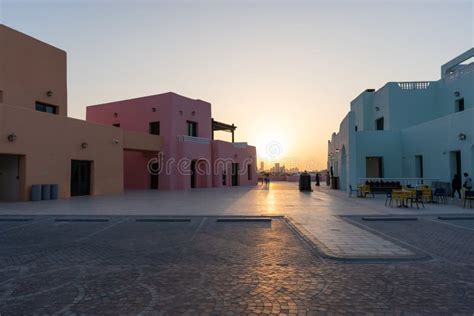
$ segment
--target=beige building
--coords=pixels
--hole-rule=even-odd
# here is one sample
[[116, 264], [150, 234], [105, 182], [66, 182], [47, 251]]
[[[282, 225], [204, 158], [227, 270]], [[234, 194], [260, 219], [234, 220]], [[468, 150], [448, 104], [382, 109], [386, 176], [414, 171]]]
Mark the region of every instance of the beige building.
[[91, 123], [67, 117], [67, 57], [66, 52], [0, 24], [0, 201], [30, 200], [31, 186], [54, 184], [59, 185], [59, 198], [65, 198], [76, 195], [119, 193], [123, 191], [123, 158], [124, 150], [140, 151], [147, 156], [157, 155], [161, 148], [161, 137], [144, 133], [128, 132], [116, 127]]

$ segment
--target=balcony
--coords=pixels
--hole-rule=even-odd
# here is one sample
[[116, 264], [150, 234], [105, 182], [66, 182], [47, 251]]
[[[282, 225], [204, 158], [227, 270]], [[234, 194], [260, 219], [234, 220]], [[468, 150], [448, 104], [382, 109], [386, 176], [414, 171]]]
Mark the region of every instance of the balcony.
[[196, 137], [184, 135], [178, 135], [177, 138], [178, 142], [186, 142], [198, 144], [210, 144], [210, 139], [206, 138]]
[[430, 82], [428, 81], [422, 81], [420, 82], [399, 82], [397, 83], [401, 90], [425, 90], [429, 88], [430, 84]]

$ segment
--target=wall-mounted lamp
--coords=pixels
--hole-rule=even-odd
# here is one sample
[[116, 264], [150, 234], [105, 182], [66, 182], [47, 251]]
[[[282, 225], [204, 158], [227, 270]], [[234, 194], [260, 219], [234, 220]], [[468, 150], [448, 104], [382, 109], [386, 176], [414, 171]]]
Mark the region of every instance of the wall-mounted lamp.
[[192, 113], [192, 116], [195, 116], [196, 112], [194, 111], [192, 111], [191, 115]]
[[116, 112], [115, 111], [113, 115], [115, 116], [113, 117], [118, 117], [118, 113]]
[[152, 112], [156, 112], [156, 107], [152, 107]]
[[455, 91], [454, 94], [455, 97], [459, 97], [461, 95], [459, 91]]
[[467, 134], [461, 133], [458, 135], [458, 139], [461, 141], [462, 141], [466, 140], [467, 136], [465, 135]]
[[117, 139], [113, 140], [113, 143], [117, 145], [118, 143], [119, 145], [119, 141], [120, 140]]
[[183, 114], [183, 111], [181, 110], [180, 109], [179, 113], [182, 117]]
[[12, 133], [13, 134], [9, 134], [7, 137], [8, 141], [11, 142], [15, 142], [17, 138], [16, 134]]
[[86, 149], [88, 146], [89, 145], [85, 142], [84, 142], [82, 143], [81, 144], [81, 148]]
[[380, 111], [380, 107], [376, 106], [375, 109], [376, 111]]
[[49, 98], [50, 97], [53, 95], [53, 91], [49, 90], [46, 92], [46, 94]]

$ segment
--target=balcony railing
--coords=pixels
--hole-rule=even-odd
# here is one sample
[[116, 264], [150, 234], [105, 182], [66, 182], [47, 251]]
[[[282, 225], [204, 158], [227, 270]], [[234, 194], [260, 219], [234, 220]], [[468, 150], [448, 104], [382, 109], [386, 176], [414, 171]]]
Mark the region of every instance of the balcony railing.
[[235, 142], [237, 143], [233, 143], [233, 146], [237, 148], [246, 148], [248, 146], [247, 142]]
[[364, 184], [367, 182], [398, 182], [402, 185], [416, 187], [423, 185], [430, 185], [434, 182], [439, 182], [439, 179], [435, 178], [359, 178], [358, 177], [357, 182], [359, 185]]
[[430, 82], [422, 81], [424, 82], [398, 82], [398, 86], [403, 90], [423, 90], [428, 89], [429, 85], [430, 87]]
[[467, 74], [471, 72], [474, 72], [474, 62], [471, 63], [447, 75], [444, 79], [447, 80], [453, 80], [457, 79], [461, 76]]
[[210, 139], [206, 138], [196, 137], [184, 135], [178, 135], [177, 138], [179, 142], [189, 142], [199, 144], [210, 144]]

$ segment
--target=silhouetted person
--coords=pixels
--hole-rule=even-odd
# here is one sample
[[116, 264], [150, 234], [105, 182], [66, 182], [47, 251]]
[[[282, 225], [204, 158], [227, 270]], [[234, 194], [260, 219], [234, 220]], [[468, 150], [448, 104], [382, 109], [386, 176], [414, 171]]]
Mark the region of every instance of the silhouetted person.
[[472, 188], [472, 179], [470, 178], [468, 173], [466, 171], [464, 174], [465, 180], [463, 186], [463, 187], [467, 189], [466, 190], [470, 191]]
[[315, 182], [316, 180], [316, 186], [320, 186], [320, 178], [319, 173], [316, 173]]
[[461, 189], [462, 185], [460, 176], [457, 174], [455, 174], [452, 180], [452, 199], [457, 191], [459, 198], [461, 198]]
[[326, 182], [327, 186], [330, 186], [330, 175], [329, 171], [327, 171], [326, 178]]

